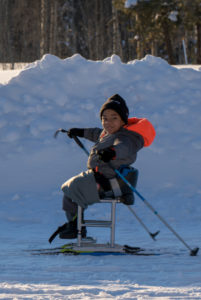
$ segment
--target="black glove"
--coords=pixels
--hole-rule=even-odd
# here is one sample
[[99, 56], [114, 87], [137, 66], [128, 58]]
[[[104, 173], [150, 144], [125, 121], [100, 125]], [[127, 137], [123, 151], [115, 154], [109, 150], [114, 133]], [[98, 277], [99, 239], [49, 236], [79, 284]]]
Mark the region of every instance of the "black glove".
[[115, 158], [116, 154], [115, 150], [114, 149], [109, 147], [110, 148], [106, 148], [98, 151], [98, 153], [99, 159], [105, 162], [109, 162], [111, 160]]
[[71, 128], [67, 131], [67, 135], [71, 138], [74, 136], [84, 137], [84, 129], [80, 128]]

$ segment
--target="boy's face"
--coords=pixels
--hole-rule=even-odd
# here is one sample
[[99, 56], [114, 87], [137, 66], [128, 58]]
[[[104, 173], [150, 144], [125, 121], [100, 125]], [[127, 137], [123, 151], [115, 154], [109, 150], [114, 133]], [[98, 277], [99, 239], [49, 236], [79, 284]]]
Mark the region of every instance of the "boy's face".
[[102, 125], [104, 129], [108, 134], [112, 134], [118, 131], [124, 124], [124, 123], [119, 114], [115, 111], [111, 109], [107, 109], [103, 111], [101, 122], [102, 120]]

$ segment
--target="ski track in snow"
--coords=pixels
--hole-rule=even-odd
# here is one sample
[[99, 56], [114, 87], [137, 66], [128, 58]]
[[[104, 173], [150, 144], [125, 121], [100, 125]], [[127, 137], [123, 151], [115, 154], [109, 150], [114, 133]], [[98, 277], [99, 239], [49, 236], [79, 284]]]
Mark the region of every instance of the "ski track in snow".
[[[154, 243], [124, 205], [120, 204], [117, 209], [116, 242], [155, 250], [160, 249], [164, 255], [147, 257], [131, 256], [43, 256], [31, 255], [30, 249], [49, 248], [48, 238], [57, 227], [65, 222], [64, 214], [61, 209], [62, 194], [59, 187], [65, 180], [86, 168], [86, 156], [72, 140], [61, 134], [56, 141], [52, 138], [54, 131], [59, 128], [100, 126], [99, 109], [105, 99], [115, 93], [122, 95], [128, 103], [130, 110], [130, 116], [147, 117], [155, 126], [157, 135], [153, 145], [139, 153], [136, 166], [140, 171], [138, 189], [143, 195], [192, 248], [201, 246], [200, 166], [201, 158], [200, 150], [201, 106], [201, 66], [171, 66], [163, 60], [149, 55], [142, 59], [123, 64], [117, 55], [95, 62], [87, 60], [78, 55], [63, 60], [51, 55], [46, 55], [42, 59], [21, 70], [0, 72], [0, 178], [0, 299], [146, 299], [201, 299], [201, 255], [194, 257], [189, 256], [189, 251], [136, 197], [135, 210], [152, 232], [161, 231]], [[109, 215], [107, 205], [92, 205], [85, 214], [90, 217], [100, 219]], [[87, 231], [101, 243], [107, 242], [109, 238], [108, 229], [97, 229], [91, 228]], [[53, 247], [66, 243], [56, 238]], [[92, 144], [84, 141], [88, 149]]]

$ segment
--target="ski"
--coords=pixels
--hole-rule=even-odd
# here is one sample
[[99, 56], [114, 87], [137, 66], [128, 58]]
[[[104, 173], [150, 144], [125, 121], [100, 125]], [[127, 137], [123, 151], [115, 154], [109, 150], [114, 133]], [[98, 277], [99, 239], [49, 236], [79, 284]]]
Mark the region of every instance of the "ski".
[[138, 247], [128, 246], [130, 245], [124, 245], [123, 247], [126, 249], [134, 251], [142, 250], [142, 248]]
[[37, 249], [27, 250], [33, 255], [86, 255], [91, 255], [95, 256], [104, 255], [129, 255], [150, 256], [160, 255], [164, 253], [159, 252], [161, 251], [156, 251], [152, 249], [147, 250], [143, 248], [138, 247], [134, 247], [127, 245], [119, 246], [121, 245], [116, 245], [112, 248], [107, 245], [102, 244], [98, 244], [86, 246], [82, 246], [78, 247], [76, 244], [72, 243], [70, 244], [66, 244], [60, 247], [51, 248], [43, 249]]

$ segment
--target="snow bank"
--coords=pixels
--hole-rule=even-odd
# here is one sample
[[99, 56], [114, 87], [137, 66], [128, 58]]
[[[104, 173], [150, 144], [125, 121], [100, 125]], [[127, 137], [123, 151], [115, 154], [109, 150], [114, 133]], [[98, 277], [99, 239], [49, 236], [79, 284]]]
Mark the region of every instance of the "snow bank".
[[[1, 146], [0, 150], [1, 176], [1, 192], [22, 192], [32, 189], [33, 185], [36, 191], [57, 189], [63, 179], [85, 168], [86, 158], [71, 140], [60, 136], [57, 141], [53, 139], [53, 133], [58, 128], [101, 126], [99, 118], [99, 109], [103, 102], [114, 93], [118, 93], [127, 100], [130, 110], [130, 116], [147, 117], [155, 126], [157, 134], [155, 141], [151, 147], [140, 152], [136, 165], [140, 170], [140, 187], [144, 190], [148, 190], [150, 194], [171, 195], [178, 192], [181, 197], [197, 197], [201, 194], [199, 177], [201, 165], [200, 152], [201, 146], [199, 128], [201, 128], [200, 108], [201, 102], [201, 72], [190, 69], [178, 69], [169, 65], [166, 61], [148, 54], [143, 60], [135, 60], [126, 64], [122, 63], [119, 57], [114, 55], [102, 61], [89, 61], [77, 54], [69, 58], [62, 60], [52, 55], [45, 55], [41, 60], [29, 65], [7, 84], [0, 86], [0, 138]], [[81, 155], [81, 162], [76, 160]]]

